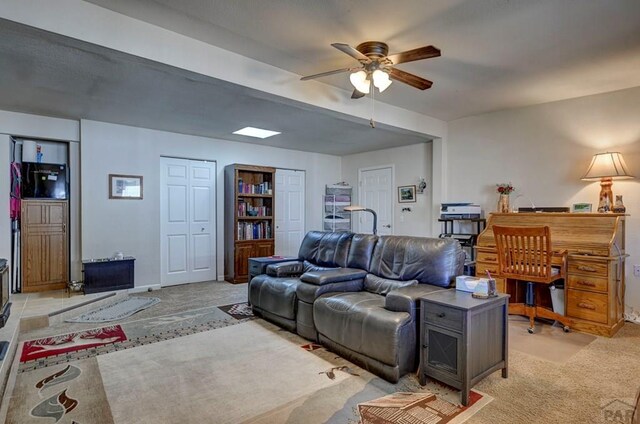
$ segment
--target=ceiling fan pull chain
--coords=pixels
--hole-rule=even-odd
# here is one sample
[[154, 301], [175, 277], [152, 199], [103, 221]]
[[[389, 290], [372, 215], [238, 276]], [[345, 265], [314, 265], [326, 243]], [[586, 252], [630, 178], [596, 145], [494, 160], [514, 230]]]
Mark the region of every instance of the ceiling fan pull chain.
[[375, 90], [372, 86], [371, 92], [371, 96], [372, 102], [370, 124], [371, 128], [375, 128], [374, 115], [375, 117]]

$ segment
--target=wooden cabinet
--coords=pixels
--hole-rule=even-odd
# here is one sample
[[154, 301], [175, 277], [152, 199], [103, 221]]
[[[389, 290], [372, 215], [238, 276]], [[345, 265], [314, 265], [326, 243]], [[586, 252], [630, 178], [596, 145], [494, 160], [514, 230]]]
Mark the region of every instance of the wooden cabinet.
[[22, 201], [21, 218], [22, 292], [32, 292], [61, 289], [66, 287], [68, 280], [69, 265], [68, 256], [68, 235], [67, 231], [68, 215], [68, 201], [48, 200], [39, 199], [35, 200], [26, 199]]
[[502, 377], [507, 378], [508, 356], [508, 345], [507, 302], [508, 296], [501, 294], [497, 297], [488, 299], [474, 299], [470, 293], [453, 290], [448, 290], [427, 295], [421, 299], [420, 365], [419, 378], [421, 385], [425, 384], [428, 376], [461, 390], [461, 403], [466, 406], [469, 400], [469, 392], [472, 386], [488, 375], [502, 368]]
[[[510, 226], [550, 226], [552, 249], [557, 250], [568, 250], [567, 277], [565, 283], [565, 315], [574, 320], [573, 329], [603, 336], [613, 336], [624, 324], [624, 305], [625, 283], [624, 264], [626, 256], [625, 251], [625, 215], [610, 213], [583, 213], [579, 214], [561, 213], [493, 213], [489, 218], [486, 229], [478, 238], [478, 258], [476, 276], [486, 276], [487, 269], [497, 277], [497, 288], [512, 295], [512, 301], [519, 302], [524, 294], [512, 283], [500, 277], [497, 261], [495, 242], [492, 229], [493, 225]], [[548, 291], [538, 290], [540, 298], [549, 297]]]
[[274, 213], [275, 197], [273, 184], [275, 180], [275, 168], [249, 165], [233, 164], [225, 167], [225, 280], [232, 283], [243, 283], [248, 281], [249, 275], [248, 258], [253, 257], [262, 257], [274, 255]]

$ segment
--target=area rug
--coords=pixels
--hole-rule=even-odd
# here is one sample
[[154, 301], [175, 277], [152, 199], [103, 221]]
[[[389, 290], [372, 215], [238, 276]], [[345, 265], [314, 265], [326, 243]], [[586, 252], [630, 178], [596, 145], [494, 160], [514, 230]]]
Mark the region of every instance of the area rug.
[[20, 362], [32, 361], [47, 357], [60, 355], [123, 341], [128, 340], [120, 325], [116, 325], [102, 328], [49, 337], [24, 342], [20, 358]]
[[246, 302], [242, 303], [239, 303], [221, 306], [219, 306], [219, 310], [220, 309], [234, 318], [239, 319], [245, 319], [254, 316], [250, 305]]
[[85, 313], [77, 317], [66, 319], [65, 322], [88, 323], [99, 323], [120, 320], [128, 317], [138, 312], [148, 308], [160, 302], [160, 298], [146, 297], [133, 297], [129, 296]]
[[[96, 345], [82, 344], [73, 340], [83, 340], [78, 336], [84, 336], [84, 341], [96, 334], [109, 334], [108, 330], [114, 327], [105, 327], [58, 335], [25, 341], [22, 346], [24, 360], [19, 364], [18, 372], [25, 372], [109, 353], [181, 337], [226, 326], [239, 324], [243, 321], [232, 318], [227, 314], [215, 307], [208, 307], [123, 323], [116, 326], [122, 330], [124, 335], [123, 340], [116, 340]], [[51, 339], [57, 350], [49, 349], [46, 355], [25, 355], [25, 351], [30, 353], [36, 350], [32, 345], [51, 344]]]
[[[142, 344], [92, 357], [19, 373], [14, 391], [9, 404], [8, 423], [68, 422], [104, 424], [178, 422], [253, 423], [328, 423], [355, 424], [360, 422], [359, 406], [398, 392], [409, 392], [423, 394], [422, 403], [436, 402], [445, 410], [453, 411], [450, 424], [462, 422], [493, 399], [483, 393], [472, 393], [473, 404], [466, 409], [459, 406], [459, 392], [433, 383], [422, 388], [414, 375], [405, 376], [398, 384], [391, 384], [317, 345], [310, 350], [308, 341], [259, 319], [240, 321], [228, 317], [225, 326], [159, 342]], [[215, 307], [213, 314], [225, 314]], [[41, 414], [48, 414], [49, 422], [43, 419]]]
[[360, 415], [362, 424], [396, 424], [400, 423], [423, 424], [437, 423], [441, 424], [450, 423], [457, 417], [473, 406], [476, 402], [482, 399], [482, 395], [472, 391], [470, 393], [469, 405], [465, 407], [451, 404], [430, 393], [397, 392], [371, 401], [358, 404], [358, 411]]

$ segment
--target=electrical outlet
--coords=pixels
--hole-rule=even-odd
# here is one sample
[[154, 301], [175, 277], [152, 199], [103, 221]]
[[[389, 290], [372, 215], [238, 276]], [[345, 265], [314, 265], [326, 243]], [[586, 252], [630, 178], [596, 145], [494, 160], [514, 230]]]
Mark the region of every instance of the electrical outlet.
[[634, 265], [633, 268], [633, 273], [635, 277], [640, 277], [640, 265]]

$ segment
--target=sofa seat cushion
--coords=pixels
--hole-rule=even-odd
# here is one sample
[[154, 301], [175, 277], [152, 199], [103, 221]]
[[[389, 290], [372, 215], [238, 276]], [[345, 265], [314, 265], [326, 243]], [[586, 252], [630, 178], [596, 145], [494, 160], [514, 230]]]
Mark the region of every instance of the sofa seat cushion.
[[366, 271], [358, 269], [348, 268], [338, 268], [334, 269], [321, 271], [309, 271], [303, 274], [300, 278], [303, 282], [316, 285], [322, 285], [339, 282], [361, 279], [367, 275]]
[[390, 291], [404, 287], [414, 286], [418, 284], [418, 280], [410, 280], [406, 281], [396, 280], [387, 279], [376, 276], [372, 274], [368, 274], [365, 278], [364, 283], [364, 290], [381, 295], [386, 296]]
[[[323, 295], [314, 302], [314, 322], [319, 333], [333, 341], [351, 350], [365, 355], [391, 366], [397, 365], [402, 355], [403, 343], [411, 342], [415, 344], [415, 339], [410, 341], [402, 339], [416, 331], [413, 329], [414, 323], [408, 313], [387, 311], [384, 307], [385, 297], [372, 293], [363, 291], [360, 292], [334, 293]], [[406, 331], [408, 326], [412, 326], [410, 331]]]
[[254, 277], [251, 281], [249, 289], [249, 297], [251, 305], [255, 307], [286, 319], [292, 320], [296, 320], [296, 311], [297, 301], [296, 290], [301, 281], [297, 278], [284, 278], [272, 277], [265, 274]]

